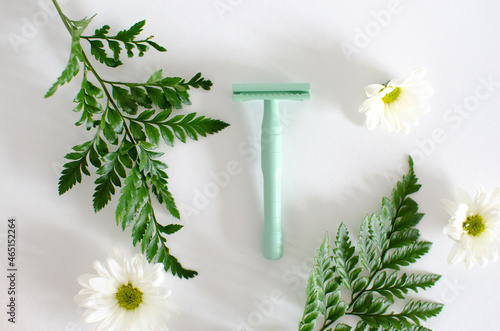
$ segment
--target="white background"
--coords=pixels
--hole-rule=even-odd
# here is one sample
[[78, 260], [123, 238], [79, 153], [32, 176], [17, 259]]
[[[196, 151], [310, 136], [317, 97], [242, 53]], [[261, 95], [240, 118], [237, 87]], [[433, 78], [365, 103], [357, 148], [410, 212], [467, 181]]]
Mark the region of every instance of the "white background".
[[[462, 1], [390, 1], [386, 0], [330, 1], [199, 0], [99, 1], [61, 0], [62, 10], [73, 20], [98, 13], [89, 27], [89, 33], [107, 23], [116, 32], [146, 18], [144, 36], [155, 35], [155, 40], [169, 50], [166, 54], [150, 50], [144, 58], [126, 60], [124, 66], [114, 70], [97, 66], [104, 77], [126, 81], [144, 81], [155, 71], [162, 68], [166, 74], [189, 78], [200, 71], [215, 84], [210, 92], [194, 90], [191, 94], [193, 105], [184, 109], [231, 123], [230, 127], [211, 137], [161, 149], [169, 166], [170, 188], [181, 210], [183, 229], [169, 239], [170, 250], [186, 267], [196, 269], [200, 275], [191, 280], [181, 280], [168, 274], [168, 283], [181, 314], [171, 317], [170, 330], [247, 331], [296, 330], [303, 311], [306, 281], [312, 258], [326, 230], [333, 236], [342, 220], [355, 236], [363, 216], [378, 211], [381, 198], [389, 193], [402, 172], [406, 172], [407, 155], [411, 153], [422, 188], [415, 198], [426, 215], [419, 226], [423, 239], [434, 242], [431, 252], [407, 270], [444, 275], [434, 288], [410, 296], [446, 303], [442, 313], [424, 324], [434, 330], [497, 330], [500, 263], [467, 271], [462, 264], [450, 266], [445, 262], [452, 243], [441, 231], [449, 218], [439, 203], [444, 198], [452, 199], [458, 185], [473, 193], [480, 184], [489, 189], [500, 186], [499, 155], [500, 127], [500, 66], [499, 57], [500, 5], [494, 0]], [[92, 261], [105, 259], [110, 246], [117, 245], [130, 257], [139, 251], [131, 245], [130, 231], [122, 232], [113, 219], [118, 196], [103, 210], [95, 215], [91, 205], [95, 176], [59, 197], [56, 189], [65, 154], [89, 136], [83, 128], [74, 126], [80, 115], [71, 111], [81, 77], [60, 88], [52, 98], [42, 98], [65, 67], [71, 39], [49, 1], [2, 1], [0, 14], [1, 38], [0, 198], [1, 268], [6, 269], [6, 219], [16, 217], [18, 226], [17, 325], [6, 322], [6, 270], [0, 273], [0, 326], [2, 330], [72, 331], [93, 329], [81, 320], [81, 312], [72, 301], [79, 288], [76, 279], [80, 274], [93, 272]], [[259, 141], [262, 107], [259, 102], [232, 103], [231, 83], [311, 83], [311, 101], [282, 103], [284, 161], [282, 190], [285, 255], [280, 261], [266, 261], [261, 255], [262, 205]], [[436, 91], [430, 102], [431, 110], [408, 135], [366, 130], [363, 114], [358, 113], [366, 85], [403, 77], [421, 64], [428, 67], [427, 79]], [[174, 222], [164, 211], [158, 212], [163, 222]], [[228, 176], [222, 174], [235, 165], [237, 171]]]

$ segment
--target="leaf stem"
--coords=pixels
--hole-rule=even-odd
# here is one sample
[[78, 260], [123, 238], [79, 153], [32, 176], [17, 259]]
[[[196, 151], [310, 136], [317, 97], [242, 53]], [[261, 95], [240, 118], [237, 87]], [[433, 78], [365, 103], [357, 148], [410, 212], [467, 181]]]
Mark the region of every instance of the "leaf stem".
[[318, 331], [323, 331], [327, 329], [330, 325], [334, 323], [334, 321], [327, 321], [329, 322], [325, 322], [321, 329]]
[[[114, 82], [109, 81], [102, 79], [90, 61], [85, 53], [82, 48], [81, 53], [84, 63], [85, 69], [90, 70], [99, 83], [107, 97], [108, 101], [108, 106], [110, 102], [111, 104], [118, 112], [122, 118], [123, 122], [123, 126], [129, 139], [131, 140], [132, 144], [137, 145], [137, 143], [134, 138], [125, 120], [127, 118], [118, 110], [120, 109], [115, 102], [106, 85], [107, 83], [113, 86]], [[69, 19], [65, 16], [56, 0], [52, 0], [55, 7], [56, 7], [57, 11], [68, 31], [72, 36], [72, 30], [70, 24], [68, 23]], [[147, 179], [145, 175], [141, 172], [142, 177], [145, 186], [148, 190], [148, 195], [150, 189], [147, 183]], [[95, 140], [102, 130], [100, 125], [93, 140]], [[156, 230], [158, 233], [156, 217], [153, 210], [152, 212], [154, 219]], [[107, 106], [102, 115], [103, 117], [106, 116], [108, 107]], [[149, 194], [149, 199], [151, 202], [151, 198]], [[80, 38], [86, 38], [81, 36], [80, 36]]]
[[56, 0], [52, 0], [53, 3], [60, 17], [69, 33], [72, 34], [72, 30], [71, 27], [68, 22], [70, 20], [65, 16]]
[[[380, 257], [381, 266], [372, 272], [373, 273], [369, 276], [369, 280], [364, 288], [359, 292], [357, 294], [351, 301], [347, 309], [348, 311], [352, 307], [362, 294], [363, 294], [371, 289], [367, 289], [376, 275], [385, 269], [383, 265], [383, 261], [385, 256], [390, 248], [383, 250]], [[407, 196], [406, 191], [405, 194], [401, 197], [401, 201], [399, 205], [394, 209], [396, 209], [393, 217], [391, 221], [391, 228], [388, 234], [389, 238], [392, 233], [393, 233], [394, 229], [394, 225], [397, 218], [402, 207], [403, 203]], [[352, 312], [348, 314], [353, 314]]]
[[[82, 48], [81, 53], [83, 59], [85, 67], [91, 71], [94, 76], [98, 81], [107, 97], [108, 100], [117, 111], [119, 108], [114, 101], [106, 85], [106, 83], [113, 85], [113, 82], [102, 79], [95, 69], [85, 53]], [[60, 17], [71, 36], [72, 34], [72, 29], [68, 21], [70, 21], [64, 14], [56, 0], [52, 0], [53, 3]], [[134, 138], [125, 122], [124, 123], [124, 127], [126, 131], [127, 135], [131, 140], [134, 145], [136, 144]], [[106, 115], [107, 110], [105, 110], [102, 116]], [[123, 114], [119, 113], [123, 119]], [[80, 36], [81, 39], [86, 37]]]
[[[82, 36], [80, 37], [89, 41], [91, 39], [110, 40], [114, 40], [119, 41], [123, 43], [125, 43], [124, 41], [115, 37], [106, 37], [104, 38], [96, 36]], [[154, 38], [154, 36], [151, 36], [146, 39], [140, 40], [131, 40], [126, 42], [129, 43], [133, 43], [137, 44], [138, 43], [145, 43]]]
[[185, 89], [189, 89], [190, 84], [182, 81], [174, 84], [160, 83], [137, 83], [123, 82], [115, 81], [103, 80], [103, 82], [104, 82], [111, 85], [122, 85], [130, 88], [137, 87], [158, 87], [160, 88], [165, 87], [180, 88], [181, 86]]
[[[110, 93], [106, 85], [104, 84], [108, 81], [102, 79], [95, 69], [94, 68], [84, 52], [82, 50], [82, 55], [85, 61], [85, 64], [90, 70], [99, 82], [99, 83], [103, 89], [109, 102], [111, 103], [115, 110], [116, 109], [124, 121], [126, 118], [119, 110], [120, 109], [115, 102]], [[125, 121], [124, 122], [123, 120], [123, 125], [127, 134], [131, 141], [134, 145], [138, 145], [134, 138], [128, 126]], [[102, 116], [106, 116], [105, 115], [107, 111], [106, 109]], [[109, 84], [112, 85], [114, 84]]]

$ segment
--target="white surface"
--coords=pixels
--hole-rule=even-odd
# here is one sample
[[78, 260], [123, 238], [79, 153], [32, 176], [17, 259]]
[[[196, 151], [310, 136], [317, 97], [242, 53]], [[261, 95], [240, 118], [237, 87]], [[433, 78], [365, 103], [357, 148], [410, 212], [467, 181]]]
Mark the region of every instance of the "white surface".
[[[131, 81], [144, 80], [156, 70], [188, 78], [200, 71], [215, 84], [211, 92], [192, 91], [192, 111], [229, 122], [231, 126], [219, 134], [172, 148], [164, 146], [171, 190], [182, 211], [184, 228], [168, 240], [172, 253], [187, 267], [199, 271], [199, 277], [185, 281], [169, 276], [173, 299], [181, 313], [170, 320], [171, 330], [246, 331], [296, 330], [303, 311], [306, 279], [312, 257], [327, 229], [333, 235], [342, 220], [355, 234], [364, 215], [378, 210], [381, 197], [390, 193], [400, 170], [406, 171], [406, 156], [411, 153], [416, 163], [415, 171], [423, 187], [415, 198], [426, 215], [419, 226], [423, 239], [435, 242], [429, 254], [408, 270], [414, 272], [430, 272], [444, 275], [435, 287], [412, 296], [446, 303], [443, 313], [424, 324], [434, 330], [497, 330], [500, 263], [467, 271], [463, 265], [448, 266], [445, 261], [452, 242], [441, 234], [448, 217], [439, 203], [442, 198], [453, 198], [454, 187], [461, 186], [472, 192], [480, 185], [490, 188], [500, 186], [499, 158], [500, 122], [500, 71], [498, 39], [500, 6], [496, 0], [462, 1], [389, 1], [385, 0], [331, 1], [196, 0], [180, 1], [68, 1], [60, 2], [65, 13], [74, 20], [98, 13], [88, 31], [109, 24], [115, 32], [147, 18], [144, 35], [154, 34], [157, 42], [168, 49], [168, 53], [148, 52], [144, 58], [128, 60], [117, 70], [98, 69], [107, 77]], [[117, 197], [102, 211], [94, 215], [91, 204], [94, 178], [88, 178], [61, 197], [56, 191], [64, 154], [86, 138], [86, 131], [73, 125], [80, 116], [71, 111], [80, 78], [59, 89], [51, 99], [42, 98], [67, 63], [70, 37], [48, 2], [1, 1], [1, 47], [0, 196], [1, 270], [6, 270], [6, 220], [15, 216], [18, 222], [18, 301], [16, 326], [6, 323], [6, 276], [0, 277], [0, 326], [2, 330], [72, 331], [93, 329], [80, 320], [81, 312], [72, 301], [78, 290], [77, 275], [93, 272], [91, 261], [106, 258], [109, 247], [115, 243], [130, 255], [139, 251], [132, 247], [129, 232], [123, 233], [113, 222]], [[283, 214], [285, 257], [273, 263], [262, 258], [260, 248], [262, 222], [261, 179], [257, 143], [262, 112], [260, 103], [235, 104], [231, 99], [231, 83], [310, 82], [312, 99], [306, 102], [282, 102], [284, 125]], [[422, 64], [429, 68], [427, 77], [437, 92], [430, 102], [432, 110], [408, 135], [367, 130], [357, 108], [365, 98], [363, 86], [403, 76]], [[220, 186], [213, 177], [236, 163], [238, 171]], [[358, 50], [348, 58], [341, 49], [347, 43]], [[477, 100], [477, 106], [458, 114], [453, 107], [472, 105]], [[371, 37], [363, 39], [358, 31], [368, 31]], [[161, 219], [171, 221], [164, 212]], [[205, 201], [199, 195], [209, 193]]]

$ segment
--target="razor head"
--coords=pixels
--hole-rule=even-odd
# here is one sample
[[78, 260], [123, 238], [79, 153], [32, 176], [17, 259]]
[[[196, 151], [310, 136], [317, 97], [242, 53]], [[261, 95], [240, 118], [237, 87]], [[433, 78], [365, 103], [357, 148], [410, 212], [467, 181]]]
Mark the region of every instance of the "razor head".
[[288, 83], [286, 84], [233, 84], [233, 101], [265, 100], [310, 100], [310, 83]]

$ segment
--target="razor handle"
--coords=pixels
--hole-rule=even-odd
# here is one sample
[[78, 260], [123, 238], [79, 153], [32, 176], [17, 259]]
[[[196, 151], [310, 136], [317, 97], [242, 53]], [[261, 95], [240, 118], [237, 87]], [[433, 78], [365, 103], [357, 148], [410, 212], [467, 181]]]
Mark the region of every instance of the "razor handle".
[[281, 182], [282, 160], [282, 144], [281, 125], [279, 116], [278, 101], [272, 99], [270, 100], [264, 100], [264, 112], [262, 125], [261, 142], [261, 157], [263, 177], [264, 199], [264, 216], [263, 239], [263, 254], [266, 259], [273, 260], [280, 259], [283, 255], [283, 236], [281, 222]]

